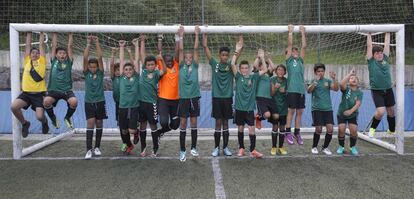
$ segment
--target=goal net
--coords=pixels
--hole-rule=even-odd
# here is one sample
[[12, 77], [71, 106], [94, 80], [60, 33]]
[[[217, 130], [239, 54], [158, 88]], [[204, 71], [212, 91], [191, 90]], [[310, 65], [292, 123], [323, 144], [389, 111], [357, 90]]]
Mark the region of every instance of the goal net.
[[[392, 138], [370, 138], [360, 133], [359, 137], [401, 154], [403, 153], [404, 111], [404, 25], [306, 25], [308, 49], [305, 61], [305, 81], [313, 78], [313, 64], [320, 62], [327, 65], [327, 71], [334, 70], [340, 80], [353, 68], [357, 69], [357, 74], [360, 79], [361, 89], [369, 89], [368, 75], [365, 57], [366, 45], [366, 38], [365, 33], [369, 32], [373, 33], [373, 41], [380, 45], [384, 40], [383, 32], [392, 32], [391, 41], [394, 45], [391, 49], [391, 54], [393, 77], [395, 83], [396, 101], [396, 136]], [[81, 55], [86, 43], [86, 35], [91, 34], [98, 36], [104, 49], [104, 61], [105, 69], [109, 72], [110, 47], [117, 47], [118, 40], [123, 39], [129, 41], [143, 33], [147, 34], [146, 49], [148, 54], [156, 54], [158, 38], [162, 33], [163, 52], [174, 53], [175, 42], [174, 35], [178, 30], [178, 25], [148, 25], [144, 26], [124, 25], [70, 25], [48, 24], [10, 24], [10, 45], [11, 77], [12, 99], [16, 98], [20, 91], [20, 81], [19, 70], [21, 57], [15, 55], [21, 54], [22, 48], [18, 46], [23, 40], [24, 32], [59, 32], [59, 45], [66, 46], [67, 32], [74, 32], [75, 61], [73, 73], [81, 72]], [[201, 26], [202, 33], [208, 34], [210, 48], [213, 55], [217, 55], [219, 47], [228, 46], [234, 50], [237, 34], [244, 34], [245, 45], [242, 58], [250, 61], [254, 59], [257, 49], [262, 48], [269, 52], [275, 64], [284, 63], [284, 54], [287, 43], [287, 26], [212, 26]], [[76, 131], [82, 131], [86, 125], [81, 101], [73, 118], [76, 127], [74, 131], [61, 130], [57, 135], [38, 144], [27, 148], [22, 148], [21, 130], [15, 118], [13, 120], [13, 157], [17, 159], [72, 134]], [[366, 96], [360, 109], [360, 115], [366, 115], [359, 118], [359, 129], [362, 133], [374, 113], [372, 98]], [[211, 86], [211, 79], [209, 70], [200, 72], [200, 85], [207, 95]], [[209, 107], [201, 107], [201, 115], [208, 115], [199, 119], [199, 126], [207, 128], [213, 128], [212, 121], [209, 117]], [[194, 40], [194, 26], [185, 26], [186, 35], [184, 42], [185, 49], [191, 50]], [[109, 118], [105, 122], [103, 128], [117, 130], [114, 111], [108, 111]], [[84, 88], [82, 77], [77, 81], [74, 74], [74, 90], [81, 91], [77, 94], [81, 96]], [[336, 93], [332, 96], [334, 113], [339, 108], [340, 94]], [[297, 34], [300, 26], [295, 26], [294, 46], [300, 47], [300, 34]], [[114, 110], [111, 95], [109, 90], [106, 94], [107, 105], [109, 110]], [[303, 126], [311, 127], [311, 117], [304, 116]], [[201, 49], [201, 64], [208, 65], [207, 61]], [[106, 84], [106, 89], [110, 90], [111, 86], [108, 78]], [[379, 126], [379, 130], [387, 130], [387, 126]], [[306, 103], [310, 108], [310, 96]], [[309, 108], [304, 113], [310, 115]], [[62, 117], [58, 112], [58, 118]], [[382, 125], [387, 122], [381, 122]]]

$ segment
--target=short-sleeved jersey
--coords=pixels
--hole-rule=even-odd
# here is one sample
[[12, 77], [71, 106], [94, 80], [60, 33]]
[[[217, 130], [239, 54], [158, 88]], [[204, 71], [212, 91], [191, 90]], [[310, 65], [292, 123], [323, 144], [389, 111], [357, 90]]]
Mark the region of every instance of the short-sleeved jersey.
[[229, 60], [227, 63], [219, 63], [216, 59], [212, 58], [211, 58], [209, 62], [212, 68], [212, 97], [217, 98], [229, 98], [233, 96], [233, 81], [234, 75], [231, 69], [231, 64]]

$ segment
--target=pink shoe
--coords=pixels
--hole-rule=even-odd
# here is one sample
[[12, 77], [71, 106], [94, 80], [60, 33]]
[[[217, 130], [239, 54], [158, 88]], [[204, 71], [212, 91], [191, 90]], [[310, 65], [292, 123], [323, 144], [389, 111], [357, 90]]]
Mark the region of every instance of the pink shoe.
[[301, 135], [299, 132], [298, 134], [294, 136], [296, 140], [299, 145], [303, 145], [303, 138], [302, 140]]
[[293, 134], [289, 132], [285, 134], [287, 135], [285, 136], [286, 140], [289, 145], [293, 145], [294, 143], [294, 139], [292, 135]]

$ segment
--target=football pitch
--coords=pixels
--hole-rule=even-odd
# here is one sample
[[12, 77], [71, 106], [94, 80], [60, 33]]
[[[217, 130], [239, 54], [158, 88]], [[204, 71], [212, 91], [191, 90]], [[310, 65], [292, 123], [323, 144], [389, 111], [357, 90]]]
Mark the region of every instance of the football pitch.
[[[34, 153], [20, 160], [12, 160], [12, 142], [3, 134], [0, 138], [0, 198], [120, 198], [414, 198], [414, 155], [413, 138], [405, 138], [405, 155], [399, 155], [361, 140], [357, 142], [360, 152], [360, 156], [336, 155], [337, 139], [334, 138], [329, 148], [335, 155], [310, 155], [311, 141], [309, 134], [303, 146], [287, 146], [289, 155], [285, 156], [270, 156], [271, 145], [270, 136], [258, 136], [257, 149], [265, 154], [264, 159], [253, 159], [247, 156], [242, 158], [235, 157], [238, 137], [231, 135], [230, 146], [234, 154], [230, 157], [212, 158], [210, 154], [213, 144], [212, 136], [199, 136], [198, 146], [201, 157], [192, 157], [187, 147], [187, 161], [182, 163], [178, 159], [179, 144], [177, 135], [165, 136], [161, 141], [159, 156], [155, 158], [149, 157], [141, 158], [136, 148], [131, 156], [124, 156], [119, 149], [120, 139], [116, 136], [104, 137], [101, 147], [104, 156], [90, 160], [83, 160], [85, 149], [85, 135], [76, 135]], [[38, 142], [35, 138], [23, 141], [26, 146]], [[147, 139], [149, 155], [152, 141]], [[247, 136], [245, 142], [246, 150], [249, 145]], [[187, 136], [187, 146], [191, 143]]]

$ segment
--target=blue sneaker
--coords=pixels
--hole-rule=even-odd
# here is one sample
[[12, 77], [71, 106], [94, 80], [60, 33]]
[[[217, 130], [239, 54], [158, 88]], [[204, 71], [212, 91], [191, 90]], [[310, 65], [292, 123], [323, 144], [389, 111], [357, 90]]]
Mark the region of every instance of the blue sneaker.
[[232, 156], [232, 153], [228, 147], [227, 147], [223, 149], [223, 154], [226, 156]]
[[217, 147], [213, 149], [212, 154], [213, 157], [216, 157], [220, 155], [219, 152], [219, 147]]
[[354, 147], [351, 147], [351, 154], [354, 155], [358, 155], [359, 154], [358, 150], [356, 146], [352, 146]]
[[344, 152], [344, 147], [340, 146], [339, 146], [336, 152], [338, 152], [336, 153], [342, 155]]
[[179, 159], [181, 162], [185, 162], [186, 160], [186, 151], [180, 151], [179, 158]]

